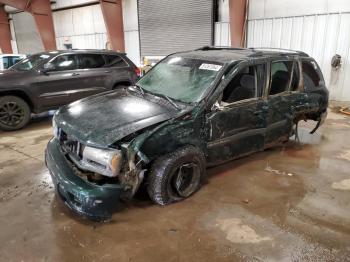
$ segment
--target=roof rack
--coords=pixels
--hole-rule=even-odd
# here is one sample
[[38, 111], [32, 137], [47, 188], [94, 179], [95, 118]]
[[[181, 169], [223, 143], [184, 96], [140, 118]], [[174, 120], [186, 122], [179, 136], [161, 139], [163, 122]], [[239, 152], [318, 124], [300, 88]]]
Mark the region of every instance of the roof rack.
[[309, 56], [308, 54], [302, 51], [293, 50], [280, 48], [263, 47], [256, 47], [252, 48], [248, 48], [251, 50], [260, 52], [265, 51], [279, 51], [283, 53], [284, 54], [297, 54], [305, 56]]
[[197, 49], [195, 49], [199, 51], [199, 50], [203, 51], [214, 50], [248, 50], [245, 48], [238, 48], [227, 46], [203, 46], [203, 47]]

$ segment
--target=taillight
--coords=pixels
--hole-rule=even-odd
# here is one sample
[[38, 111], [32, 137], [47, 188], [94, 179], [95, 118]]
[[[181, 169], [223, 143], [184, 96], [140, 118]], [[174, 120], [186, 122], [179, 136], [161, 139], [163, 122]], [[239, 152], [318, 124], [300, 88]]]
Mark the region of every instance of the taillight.
[[140, 68], [136, 67], [135, 68], [134, 70], [136, 74], [140, 77], [141, 76], [141, 72]]

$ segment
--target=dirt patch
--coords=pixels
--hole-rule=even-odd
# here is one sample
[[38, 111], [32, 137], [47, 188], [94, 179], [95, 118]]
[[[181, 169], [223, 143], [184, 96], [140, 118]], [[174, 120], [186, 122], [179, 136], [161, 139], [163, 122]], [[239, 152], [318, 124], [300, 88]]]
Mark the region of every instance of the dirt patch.
[[344, 150], [344, 151], [336, 157], [339, 159], [341, 159], [345, 160], [350, 161], [350, 150]]
[[228, 219], [219, 219], [216, 224], [222, 231], [226, 233], [226, 239], [234, 243], [240, 243], [244, 244], [249, 243], [258, 243], [262, 241], [268, 241], [273, 240], [269, 237], [262, 237], [257, 234], [254, 229], [253, 229], [247, 225], [243, 224], [241, 220], [237, 218], [230, 218]]
[[350, 179], [346, 179], [344, 180], [343, 180], [339, 182], [335, 182], [332, 184], [332, 188], [338, 190], [350, 190]]

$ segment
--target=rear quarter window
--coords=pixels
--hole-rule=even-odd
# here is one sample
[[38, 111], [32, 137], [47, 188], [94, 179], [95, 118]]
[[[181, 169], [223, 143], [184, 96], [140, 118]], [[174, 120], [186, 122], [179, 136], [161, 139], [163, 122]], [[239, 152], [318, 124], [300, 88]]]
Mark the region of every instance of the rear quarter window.
[[304, 85], [304, 89], [307, 90], [311, 90], [317, 88], [320, 84], [321, 79], [318, 72], [318, 67], [314, 61], [303, 61], [302, 64], [303, 73]]
[[115, 55], [105, 55], [106, 63], [106, 67], [128, 67], [128, 65], [121, 56]]

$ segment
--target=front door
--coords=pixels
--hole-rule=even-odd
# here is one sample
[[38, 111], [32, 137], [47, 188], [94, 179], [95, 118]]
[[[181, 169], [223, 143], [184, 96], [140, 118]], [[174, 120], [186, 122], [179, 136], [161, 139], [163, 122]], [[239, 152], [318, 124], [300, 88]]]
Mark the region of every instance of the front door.
[[41, 73], [36, 76], [34, 80], [32, 85], [36, 88], [43, 108], [52, 108], [67, 104], [75, 100], [74, 94], [81, 85], [81, 79], [80, 71], [77, 67], [77, 62], [76, 55], [72, 54], [63, 54], [65, 55], [60, 55], [55, 58], [50, 62], [52, 69], [45, 73]]
[[233, 74], [233, 75], [224, 89], [221, 97], [217, 103], [213, 107], [212, 111], [207, 114], [208, 136], [208, 143], [207, 145], [209, 162], [213, 165], [257, 151], [262, 150], [264, 146], [265, 131], [266, 121], [265, 123], [266, 103], [262, 98], [263, 90], [265, 85], [266, 67], [265, 63], [258, 65], [249, 65], [245, 66]]

